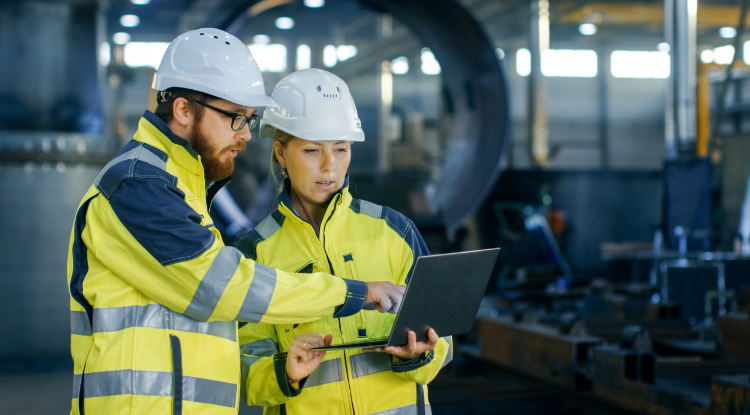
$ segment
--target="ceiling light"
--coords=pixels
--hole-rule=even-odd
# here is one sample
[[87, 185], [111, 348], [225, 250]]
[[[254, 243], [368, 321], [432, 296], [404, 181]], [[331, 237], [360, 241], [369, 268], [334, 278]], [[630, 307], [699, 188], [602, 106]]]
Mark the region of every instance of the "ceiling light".
[[579, 26], [579, 30], [580, 34], [588, 36], [593, 35], [597, 33], [597, 27], [595, 24], [589, 23], [584, 23]]
[[723, 27], [719, 29], [719, 36], [723, 38], [734, 38], [736, 35], [736, 29], [732, 27]]
[[657, 49], [658, 51], [667, 53], [670, 52], [670, 48], [671, 50], [669, 43], [665, 42], [660, 42], [662, 43], [657, 44]]
[[706, 64], [715, 62], [714, 61], [714, 54], [713, 50], [709, 49], [708, 49], [701, 52], [700, 57], [701, 61]]
[[149, 4], [151, 0], [131, 0], [131, 3], [137, 5], [144, 5]]
[[113, 41], [114, 43], [119, 45], [123, 45], [129, 42], [131, 38], [131, 37], [128, 33], [124, 32], [118, 32], [113, 35]]
[[304, 0], [304, 5], [311, 8], [318, 8], [322, 7], [325, 3], [325, 1], [323, 0]]
[[129, 15], [131, 14], [127, 15], [123, 15], [120, 19], [120, 24], [125, 27], [135, 27], [139, 25], [140, 21], [139, 17], [135, 15]]
[[270, 42], [270, 37], [267, 35], [261, 34], [259, 34], [252, 37], [252, 43], [255, 44], [259, 44], [263, 45], [271, 43]]
[[284, 30], [288, 30], [293, 28], [295, 24], [294, 20], [292, 18], [286, 17], [278, 17], [275, 22], [275, 26], [279, 29]]
[[496, 49], [496, 54], [499, 60], [500, 59], [504, 59], [505, 55], [503, 49], [499, 48]]

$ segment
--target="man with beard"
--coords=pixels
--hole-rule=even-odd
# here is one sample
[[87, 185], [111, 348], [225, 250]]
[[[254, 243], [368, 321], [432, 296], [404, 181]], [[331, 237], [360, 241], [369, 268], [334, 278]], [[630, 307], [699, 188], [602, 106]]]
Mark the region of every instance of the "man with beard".
[[[235, 158], [258, 123], [257, 108], [276, 105], [265, 93], [262, 76], [248, 48], [238, 38], [216, 29], [202, 29], [184, 33], [169, 45], [152, 86], [159, 92], [156, 113], [146, 111], [132, 140], [104, 167], [83, 199], [76, 214], [68, 256], [68, 276], [71, 312], [71, 350], [74, 362], [73, 414], [146, 413], [199, 414], [238, 414], [240, 368], [237, 339], [237, 322], [304, 323], [326, 316], [343, 317], [355, 314], [365, 307], [395, 313], [403, 295], [403, 288], [388, 282], [365, 283], [322, 274], [290, 274], [257, 264], [232, 247], [225, 247], [209, 213], [212, 197], [229, 181]], [[305, 343], [297, 352], [303, 360], [313, 345]], [[255, 229], [262, 235], [277, 231], [260, 227]], [[298, 270], [297, 264], [286, 264], [285, 270]]]

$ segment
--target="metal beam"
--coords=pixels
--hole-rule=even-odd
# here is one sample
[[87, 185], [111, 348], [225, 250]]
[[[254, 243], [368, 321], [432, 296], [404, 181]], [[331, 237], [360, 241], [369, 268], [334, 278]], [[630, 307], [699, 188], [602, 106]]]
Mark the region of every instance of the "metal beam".
[[[591, 16], [598, 15], [601, 19], [600, 24], [606, 25], [610, 24], [631, 25], [651, 24], [660, 25], [664, 22], [664, 5], [649, 3], [593, 3], [559, 16], [558, 22], [576, 24], [586, 22]], [[729, 26], [736, 26], [741, 7], [735, 6], [713, 5], [703, 5], [698, 5], [697, 24], [698, 28], [709, 28]]]

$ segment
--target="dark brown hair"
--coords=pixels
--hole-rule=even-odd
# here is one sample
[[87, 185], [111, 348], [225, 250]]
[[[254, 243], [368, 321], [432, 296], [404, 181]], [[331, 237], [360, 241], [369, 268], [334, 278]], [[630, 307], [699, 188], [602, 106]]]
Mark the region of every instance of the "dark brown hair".
[[165, 90], [172, 94], [168, 101], [158, 100], [162, 92], [157, 92], [157, 106], [154, 114], [167, 123], [173, 120], [173, 104], [175, 99], [180, 98], [184, 98], [189, 102], [190, 108], [195, 114], [197, 120], [201, 120], [204, 108], [203, 106], [194, 102], [194, 101], [199, 100], [205, 102], [217, 98], [211, 95], [201, 92], [193, 90], [181, 88], [170, 88]]

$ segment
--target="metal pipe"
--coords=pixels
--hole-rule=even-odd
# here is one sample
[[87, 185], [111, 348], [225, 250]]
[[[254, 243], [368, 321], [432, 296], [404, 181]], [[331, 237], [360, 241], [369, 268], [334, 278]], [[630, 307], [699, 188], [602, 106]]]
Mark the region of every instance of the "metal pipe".
[[608, 169], [610, 164], [609, 149], [609, 122], [608, 93], [609, 62], [607, 50], [603, 48], [598, 52], [598, 64], [599, 92], [598, 96], [599, 104], [599, 141], [600, 159], [601, 169]]
[[671, 56], [671, 75], [668, 92], [665, 125], [665, 138], [669, 159], [676, 159], [681, 151], [694, 151], [696, 136], [695, 132], [696, 58], [696, 42], [697, 0], [665, 0], [664, 9], [665, 39], [670, 46]]
[[549, 154], [548, 131], [546, 108], [546, 101], [547, 95], [546, 80], [541, 72], [542, 56], [549, 47], [549, 0], [532, 0], [531, 5], [532, 12], [530, 38], [531, 70], [529, 78], [529, 116], [530, 156], [532, 164], [540, 166], [546, 166]]
[[726, 77], [722, 86], [717, 105], [717, 113], [716, 120], [713, 124], [712, 132], [708, 147], [712, 149], [716, 144], [719, 133], [719, 129], [724, 117], [725, 107], [725, 100], [729, 85], [734, 79], [734, 65], [738, 62], [740, 54], [739, 52], [746, 25], [746, 21], [750, 0], [743, 0], [741, 7], [740, 16], [734, 40], [734, 54], [733, 59], [727, 69]]

